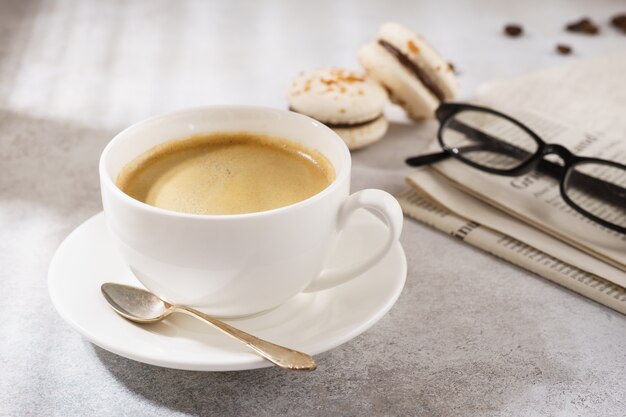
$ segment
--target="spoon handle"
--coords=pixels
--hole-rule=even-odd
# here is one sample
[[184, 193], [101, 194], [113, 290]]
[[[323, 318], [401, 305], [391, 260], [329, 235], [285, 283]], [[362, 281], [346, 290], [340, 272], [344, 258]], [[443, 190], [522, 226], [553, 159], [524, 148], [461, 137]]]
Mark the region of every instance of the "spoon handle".
[[268, 360], [281, 367], [293, 370], [312, 370], [316, 369], [316, 364], [313, 358], [307, 354], [274, 344], [249, 334], [241, 330], [235, 328], [225, 323], [190, 307], [176, 305], [171, 307], [175, 311], [189, 315], [207, 323], [215, 328], [245, 344], [250, 348]]

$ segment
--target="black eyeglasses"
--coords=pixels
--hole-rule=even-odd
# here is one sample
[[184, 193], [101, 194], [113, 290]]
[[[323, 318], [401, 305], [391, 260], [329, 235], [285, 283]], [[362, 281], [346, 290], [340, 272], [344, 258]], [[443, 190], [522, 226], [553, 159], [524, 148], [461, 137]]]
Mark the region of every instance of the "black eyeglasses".
[[[511, 176], [521, 176], [534, 169], [559, 181], [560, 194], [566, 203], [582, 215], [612, 230], [626, 234], [626, 166], [609, 160], [577, 156], [561, 145], [545, 143], [538, 135], [520, 122], [504, 114], [491, 109], [467, 104], [453, 103], [444, 103], [436, 110], [436, 116], [440, 123], [438, 138], [444, 152], [408, 158], [405, 162], [411, 166], [422, 166], [453, 157], [466, 164], [483, 171], [498, 175]], [[562, 159], [563, 165], [549, 161], [543, 158], [550, 154], [556, 154]]]

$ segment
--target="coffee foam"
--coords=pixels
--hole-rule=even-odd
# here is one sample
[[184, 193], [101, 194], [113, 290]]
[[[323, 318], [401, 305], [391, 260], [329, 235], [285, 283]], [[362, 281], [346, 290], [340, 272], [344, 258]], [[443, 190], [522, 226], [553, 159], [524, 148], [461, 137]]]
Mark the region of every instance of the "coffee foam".
[[224, 132], [196, 136], [164, 143], [149, 150], [124, 167], [117, 179], [117, 186], [133, 198], [156, 207], [195, 214], [237, 214], [264, 211], [296, 203], [317, 194], [329, 185], [335, 178], [334, 169], [328, 160], [318, 152], [306, 148], [294, 142], [284, 139], [243, 132]]

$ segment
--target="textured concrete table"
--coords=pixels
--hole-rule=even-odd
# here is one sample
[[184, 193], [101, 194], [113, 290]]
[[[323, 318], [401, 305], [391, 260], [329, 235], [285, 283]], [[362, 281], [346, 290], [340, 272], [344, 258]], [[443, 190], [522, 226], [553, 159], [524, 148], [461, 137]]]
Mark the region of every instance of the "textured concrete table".
[[[314, 373], [289, 373], [276, 369], [234, 373], [183, 372], [145, 365], [111, 354], [85, 341], [56, 315], [47, 296], [46, 275], [49, 260], [62, 239], [81, 222], [101, 210], [96, 167], [99, 152], [116, 131], [151, 114], [202, 104], [242, 103], [284, 107], [283, 93], [290, 77], [299, 70], [330, 65], [356, 66], [355, 53], [360, 44], [374, 38], [380, 22], [398, 20], [425, 34], [459, 69], [463, 97], [467, 99], [482, 81], [512, 76], [543, 67], [624, 49], [626, 38], [604, 24], [624, 3], [575, 1], [543, 2], [454, 1], [358, 2], [319, 1], [299, 2], [100, 2], [0, 1], [0, 330], [0, 416], [351, 415], [435, 415], [625, 416], [626, 412], [626, 318], [614, 312], [408, 219], [402, 239], [410, 269], [405, 289], [393, 310], [369, 331], [354, 340], [318, 357], [319, 369]], [[409, 124], [397, 110], [389, 109], [394, 122], [385, 141], [355, 154], [353, 189], [380, 187], [395, 193], [403, 187], [403, 158], [424, 148], [435, 130], [435, 123]], [[588, 37], [563, 33], [562, 24], [587, 14], [603, 23], [602, 36]], [[525, 25], [527, 36], [513, 40], [501, 36], [501, 27], [511, 20]], [[553, 53], [556, 42], [570, 43], [576, 52], [567, 58]]]

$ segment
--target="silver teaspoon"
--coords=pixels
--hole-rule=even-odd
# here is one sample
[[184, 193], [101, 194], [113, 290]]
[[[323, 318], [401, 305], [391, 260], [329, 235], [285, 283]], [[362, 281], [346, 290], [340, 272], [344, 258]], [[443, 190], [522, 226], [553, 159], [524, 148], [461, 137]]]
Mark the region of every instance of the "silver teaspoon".
[[190, 307], [179, 305], [174, 305], [164, 301], [155, 295], [145, 290], [131, 286], [113, 283], [106, 283], [101, 286], [102, 294], [113, 309], [121, 316], [131, 321], [139, 323], [152, 323], [160, 321], [175, 312], [183, 313], [196, 318], [208, 324], [239, 341], [243, 343], [266, 359], [281, 367], [292, 370], [316, 370], [316, 363], [312, 357], [304, 353], [271, 343], [237, 329]]

